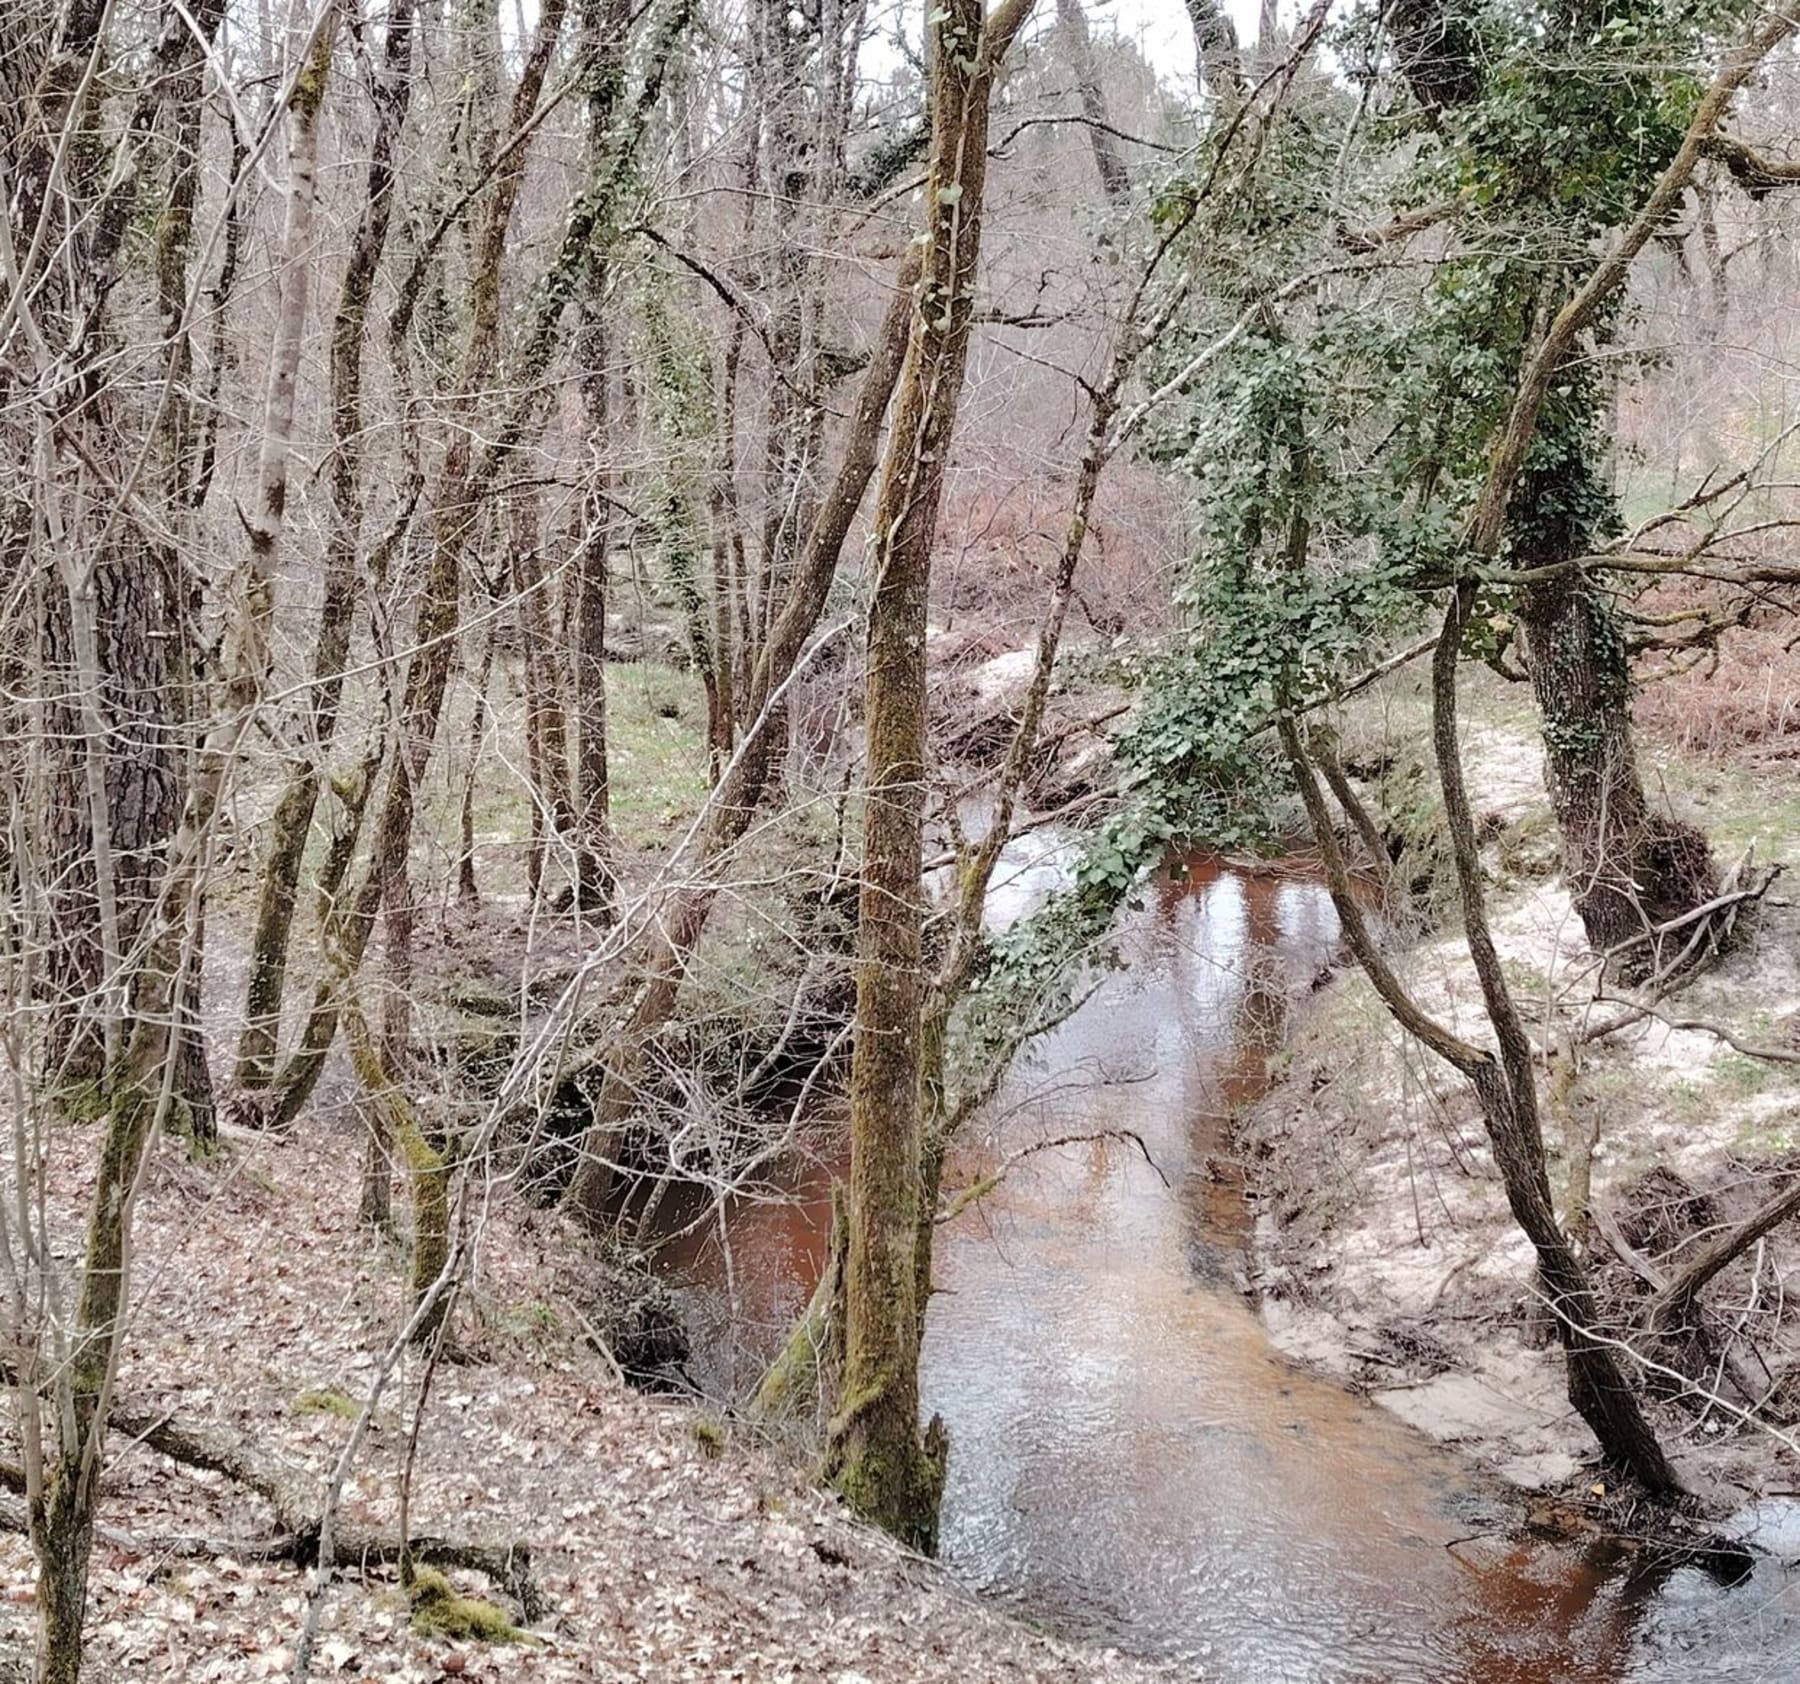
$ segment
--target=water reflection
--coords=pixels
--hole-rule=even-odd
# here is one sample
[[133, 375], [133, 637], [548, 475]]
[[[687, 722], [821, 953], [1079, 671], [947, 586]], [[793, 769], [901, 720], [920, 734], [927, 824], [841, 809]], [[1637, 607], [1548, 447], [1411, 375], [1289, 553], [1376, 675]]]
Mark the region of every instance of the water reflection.
[[[1233, 1284], [1245, 1207], [1222, 1118], [1262, 1091], [1291, 1006], [1333, 956], [1338, 930], [1327, 894], [1305, 874], [1237, 871], [1200, 856], [1172, 870], [1120, 929], [1121, 969], [1020, 1063], [960, 1167], [966, 1176], [1038, 1142], [1083, 1137], [1017, 1160], [998, 1190], [942, 1233], [924, 1354], [925, 1407], [943, 1413], [953, 1437], [941, 1550], [953, 1572], [1044, 1623], [1148, 1653], [1191, 1658], [1198, 1678], [1266, 1684], [1667, 1684], [1698, 1679], [1800, 1680], [1800, 1642], [1789, 1579], [1774, 1560], [1731, 1593], [1685, 1571], [1658, 1581], [1611, 1554], [1509, 1537], [1516, 1511], [1473, 1483], [1455, 1459], [1348, 1392], [1302, 1375], [1277, 1357]], [[728, 1213], [737, 1313], [779, 1338], [823, 1263], [830, 1158], [797, 1179], [795, 1203]], [[1053, 852], [1023, 853], [1000, 889], [1000, 917], [1019, 916], [1055, 884]], [[717, 1236], [684, 1244], [679, 1261], [723, 1328]], [[744, 1384], [754, 1363], [711, 1375], [716, 1385]]]

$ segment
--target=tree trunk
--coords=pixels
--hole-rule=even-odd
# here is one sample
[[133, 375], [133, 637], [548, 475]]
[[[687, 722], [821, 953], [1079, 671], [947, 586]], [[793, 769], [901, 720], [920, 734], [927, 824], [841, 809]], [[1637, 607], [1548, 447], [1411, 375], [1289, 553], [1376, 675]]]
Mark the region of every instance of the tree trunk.
[[616, 1137], [634, 1108], [647, 1042], [667, 1022], [675, 1007], [686, 965], [707, 923], [724, 865], [747, 831], [764, 794], [777, 741], [770, 703], [793, 673], [823, 611], [839, 556], [876, 465], [884, 417], [905, 357], [918, 260], [909, 258], [902, 266], [892, 301], [861, 383], [842, 459], [794, 574], [792, 591], [759, 655], [746, 692], [747, 728], [731, 765], [712, 795], [695, 870], [670, 896], [623, 961], [635, 990], [610, 1034], [600, 1091], [577, 1168], [564, 1194], [564, 1205], [593, 1232], [604, 1229], [612, 1190]]
[[[413, 1202], [414, 1230], [410, 1280], [411, 1303], [415, 1308], [422, 1303], [442, 1272], [449, 1256], [449, 1199], [451, 1166], [448, 1154], [431, 1140], [409, 1097], [394, 1078], [372, 1034], [352, 986], [344, 1004], [344, 1021], [350, 1057], [368, 1101], [380, 1119], [374, 1138], [384, 1135], [399, 1151], [406, 1164]], [[439, 1296], [431, 1314], [414, 1330], [413, 1344], [427, 1346], [442, 1324], [451, 1302], [448, 1294]]]
[[471, 911], [480, 906], [480, 890], [475, 861], [475, 831], [474, 812], [479, 770], [482, 763], [489, 707], [488, 699], [496, 642], [495, 626], [490, 622], [475, 686], [475, 698], [470, 721], [467, 765], [465, 769], [460, 814], [456, 896], [458, 906]]
[[1649, 929], [1702, 905], [1717, 892], [1718, 872], [1706, 838], [1697, 828], [1651, 810], [1640, 776], [1631, 723], [1631, 676], [1624, 638], [1605, 598], [1584, 574], [1571, 570], [1522, 592], [1519, 613], [1534, 695], [1541, 711], [1548, 791], [1563, 841], [1565, 875], [1592, 949], [1603, 955], [1625, 947], [1615, 963], [1622, 977], [1654, 974], [1665, 962], [1658, 943], [1645, 939]]
[[1454, 589], [1432, 665], [1433, 737], [1469, 951], [1499, 1056], [1450, 1032], [1418, 1006], [1377, 948], [1354, 892], [1328, 810], [1290, 715], [1279, 718], [1281, 737], [1310, 819], [1347, 944], [1395, 1021], [1470, 1082], [1479, 1103], [1511, 1213], [1536, 1253], [1539, 1281], [1565, 1351], [1568, 1397], [1594, 1434], [1606, 1462], [1632, 1476], [1655, 1501], [1675, 1501], [1683, 1490], [1641, 1409], [1613, 1343], [1604, 1338], [1588, 1270], [1556, 1220], [1546, 1163], [1532, 1051], [1489, 928], [1474, 821], [1461, 765], [1458, 726], [1457, 672], [1464, 629], [1476, 600], [1475, 586], [1465, 582]]
[[[511, 548], [511, 574], [517, 602], [528, 744], [528, 768], [533, 787], [533, 836], [552, 845], [567, 866], [576, 889], [581, 882], [580, 840], [571, 773], [563, 681], [543, 573], [535, 493], [524, 492], [516, 508]], [[533, 899], [544, 892], [542, 848], [532, 882]]]
[[242, 569], [242, 604], [230, 621], [231, 648], [223, 712], [210, 723], [167, 855], [167, 873], [144, 918], [144, 958], [136, 976], [130, 1037], [109, 1071], [105, 1131], [92, 1198], [70, 1356], [62, 1385], [56, 1446], [33, 1518], [33, 1540], [42, 1564], [39, 1678], [74, 1681], [79, 1675], [81, 1610], [106, 1425], [106, 1402], [119, 1355], [128, 1301], [127, 1269], [134, 1198], [145, 1155], [173, 1092], [183, 1002], [195, 962], [214, 825], [231, 766], [266, 685], [274, 586], [273, 561], [283, 528], [294, 383], [300, 357], [305, 291], [296, 257], [310, 241], [316, 135], [335, 36], [335, 14], [322, 20], [291, 102], [292, 142], [290, 184], [282, 250], [288, 269], [273, 341], [247, 567]]
[[932, 78], [933, 128], [922, 279], [875, 514], [865, 702], [867, 779], [856, 961], [856, 1015], [850, 1091], [852, 1148], [845, 1275], [844, 1385], [825, 1451], [826, 1475], [856, 1511], [918, 1549], [933, 1551], [948, 1445], [940, 1422], [920, 1435], [918, 1362], [924, 1291], [916, 1268], [922, 1193], [921, 1027], [924, 1002], [921, 853], [926, 771], [926, 623], [935, 529], [963, 386], [979, 252], [992, 83], [1031, 0], [1008, 0], [985, 27], [980, 0], [950, 0], [936, 14]]
[[37, 1684], [80, 1684], [86, 1602], [92, 1546], [94, 1501], [91, 1492], [81, 1492], [78, 1475], [64, 1474], [54, 1504], [46, 1502], [40, 1525], [38, 1604], [39, 1614]]
[[1129, 175], [1112, 128], [1086, 14], [1081, 0], [1057, 0], [1057, 24], [1074, 76], [1094, 160], [1104, 193], [1109, 202], [1119, 203], [1129, 193]]
[[585, 503], [585, 526], [576, 563], [571, 667], [577, 728], [578, 908], [609, 924], [615, 911], [617, 887], [611, 866], [614, 851], [611, 831], [605, 649], [613, 490], [611, 456], [609, 340], [604, 327], [606, 265], [597, 260], [581, 342], [584, 373], [581, 385], [592, 489]]
[[[343, 989], [360, 967], [381, 903], [383, 886], [410, 850], [418, 788], [430, 765], [460, 624], [463, 562], [487, 487], [477, 483], [471, 417], [496, 368], [501, 310], [501, 271], [528, 150], [520, 143], [497, 165], [478, 242], [471, 292], [471, 319], [458, 370], [456, 410], [433, 504], [434, 544], [414, 627], [414, 656], [408, 664], [386, 782], [380, 796], [367, 865], [334, 932], [298, 1048], [282, 1067], [273, 1085], [272, 1122], [291, 1125], [313, 1091], [336, 1033]], [[529, 53], [514, 95], [508, 132], [518, 138], [528, 132], [566, 16], [567, 0], [544, 0]]]
[[1185, 0], [1194, 35], [1198, 87], [1214, 99], [1220, 118], [1229, 118], [1243, 102], [1246, 92], [1240, 48], [1234, 23], [1220, 0]]
[[1566, 1353], [1570, 1400], [1593, 1431], [1607, 1460], [1629, 1471], [1653, 1498], [1667, 1501], [1681, 1494], [1680, 1485], [1643, 1413], [1613, 1346], [1598, 1336], [1601, 1324], [1586, 1267], [1558, 1225], [1549, 1187], [1531, 1047], [1489, 930], [1473, 816], [1464, 781], [1458, 736], [1458, 664], [1464, 629], [1475, 602], [1475, 586], [1463, 582], [1454, 590], [1433, 663], [1433, 735], [1469, 949], [1500, 1050], [1498, 1063], [1485, 1055], [1467, 1071], [1483, 1107], [1495, 1156], [1515, 1219], [1536, 1250], [1540, 1277]]

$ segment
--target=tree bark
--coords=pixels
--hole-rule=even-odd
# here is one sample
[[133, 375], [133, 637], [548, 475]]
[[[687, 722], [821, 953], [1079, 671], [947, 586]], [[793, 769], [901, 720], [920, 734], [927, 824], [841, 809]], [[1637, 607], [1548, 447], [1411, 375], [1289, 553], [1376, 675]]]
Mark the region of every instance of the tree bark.
[[[563, 681], [557, 644], [553, 636], [544, 579], [535, 493], [524, 492], [516, 508], [511, 552], [512, 578], [518, 607], [531, 779], [533, 783], [534, 833], [553, 843], [569, 865], [575, 888], [579, 889], [581, 870], [577, 859], [581, 845], [571, 773]], [[544, 892], [541, 862], [531, 884], [534, 898]]]
[[1243, 103], [1246, 92], [1240, 48], [1234, 23], [1220, 0], [1185, 0], [1195, 40], [1197, 78], [1200, 89], [1213, 97], [1221, 117], [1229, 118]]
[[825, 1474], [857, 1512], [922, 1551], [934, 1550], [948, 1444], [940, 1421], [920, 1435], [918, 1377], [921, 1288], [916, 1265], [922, 1190], [921, 1024], [924, 1001], [921, 852], [926, 770], [926, 621], [935, 530], [961, 396], [973, 315], [992, 85], [1032, 0], [1008, 0], [985, 23], [979, 0], [950, 0], [937, 12], [932, 67], [932, 150], [926, 185], [926, 238], [918, 300], [876, 507], [865, 701], [867, 779], [856, 959], [856, 1019], [850, 1090], [852, 1151], [845, 1274], [844, 1390], [827, 1439]]
[[273, 560], [284, 522], [294, 382], [300, 354], [305, 293], [296, 259], [310, 241], [316, 135], [337, 25], [335, 5], [320, 18], [290, 102], [291, 176], [282, 254], [288, 271], [272, 346], [255, 505], [240, 605], [230, 620], [231, 649], [223, 710], [209, 727], [168, 853], [168, 869], [148, 918], [128, 1040], [108, 1074], [105, 1130], [92, 1197], [69, 1360], [60, 1393], [55, 1450], [48, 1456], [42, 1491], [33, 1504], [33, 1541], [43, 1565], [39, 1651], [40, 1679], [74, 1681], [80, 1673], [80, 1627], [110, 1391], [122, 1347], [133, 1202], [142, 1162], [173, 1097], [181, 1005], [193, 962], [215, 824], [229, 772], [261, 698], [267, 674], [274, 585]]
[[1282, 741], [1308, 812], [1346, 941], [1395, 1021], [1468, 1079], [1477, 1097], [1511, 1212], [1536, 1253], [1539, 1282], [1564, 1347], [1569, 1399], [1594, 1434], [1606, 1462], [1632, 1476], [1655, 1501], [1672, 1502], [1683, 1494], [1611, 1343], [1604, 1336], [1587, 1268], [1556, 1220], [1547, 1170], [1531, 1049], [1488, 926], [1474, 822], [1463, 777], [1457, 731], [1457, 671], [1464, 624], [1474, 604], [1474, 588], [1464, 584], [1453, 593], [1433, 660], [1433, 738], [1469, 948], [1499, 1056], [1456, 1036], [1421, 1010], [1381, 955], [1355, 897], [1332, 822], [1291, 716], [1279, 720]]
[[1640, 775], [1631, 722], [1632, 679], [1624, 637], [1594, 581], [1572, 569], [1522, 592], [1518, 610], [1532, 686], [1541, 715], [1548, 790], [1563, 842], [1565, 875], [1591, 947], [1602, 956], [1621, 949], [1615, 966], [1624, 977], [1652, 974], [1663, 966], [1658, 944], [1644, 938], [1652, 928], [1702, 905], [1717, 893], [1718, 871], [1705, 835], [1691, 825], [1652, 811]]
[[610, 814], [606, 638], [613, 490], [610, 400], [609, 338], [605, 330], [606, 265], [597, 258], [581, 337], [582, 393], [591, 490], [584, 503], [584, 527], [575, 569], [571, 665], [577, 730], [576, 790], [580, 839], [577, 893], [579, 910], [596, 915], [603, 924], [611, 923], [616, 908], [617, 886], [611, 863], [614, 851]]
[[1130, 180], [1113, 131], [1086, 15], [1081, 0], [1057, 0], [1057, 22], [1073, 71], [1094, 160], [1104, 194], [1109, 202], [1118, 203], [1129, 193]]
[[[272, 1122], [290, 1125], [310, 1097], [336, 1033], [342, 990], [361, 965], [387, 883], [410, 849], [418, 787], [431, 762], [459, 626], [464, 555], [482, 507], [475, 476], [473, 414], [495, 369], [499, 341], [501, 270], [528, 149], [520, 141], [497, 164], [479, 240], [471, 286], [471, 319], [456, 379], [456, 412], [434, 499], [432, 556], [415, 622], [413, 659], [408, 664], [386, 779], [377, 810], [367, 864], [333, 935], [299, 1045], [273, 1082]], [[567, 11], [567, 0], [545, 0], [510, 110], [509, 134], [522, 138], [536, 109]]]
[[792, 591], [761, 650], [746, 691], [746, 714], [751, 723], [713, 794], [692, 877], [669, 893], [623, 960], [632, 990], [609, 1036], [600, 1086], [578, 1166], [564, 1194], [564, 1204], [590, 1231], [602, 1232], [612, 1191], [616, 1138], [635, 1107], [648, 1042], [673, 1014], [687, 963], [706, 926], [726, 862], [747, 831], [765, 791], [772, 761], [783, 739], [773, 727], [771, 701], [792, 675], [823, 611], [842, 549], [875, 468], [886, 413], [906, 352], [919, 261], [910, 257], [901, 267], [890, 307], [861, 383], [838, 471], [823, 501], [794, 574]]
[[[378, 1047], [351, 985], [344, 1007], [346, 1038], [352, 1062], [368, 1100], [379, 1120], [371, 1138], [384, 1139], [398, 1149], [407, 1169], [413, 1204], [414, 1228], [410, 1278], [411, 1301], [415, 1308], [424, 1302], [449, 1258], [450, 1160], [448, 1154], [430, 1139], [412, 1101], [392, 1075], [386, 1058]], [[435, 1337], [449, 1308], [450, 1297], [443, 1293], [413, 1331], [413, 1343], [424, 1348]]]

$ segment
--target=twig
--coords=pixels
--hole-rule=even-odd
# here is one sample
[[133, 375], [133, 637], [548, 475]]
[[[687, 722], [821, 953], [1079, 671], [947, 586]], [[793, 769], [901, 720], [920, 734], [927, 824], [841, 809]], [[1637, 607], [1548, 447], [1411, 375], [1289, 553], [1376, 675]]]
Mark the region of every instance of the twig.
[[1114, 1139], [1127, 1141], [1136, 1146], [1146, 1162], [1166, 1188], [1171, 1185], [1167, 1176], [1156, 1163], [1142, 1137], [1134, 1130], [1119, 1128], [1064, 1135], [1036, 1142], [1006, 1157], [997, 1169], [978, 1179], [960, 1192], [934, 1220], [938, 1225], [951, 1223], [965, 1210], [996, 1189], [1010, 1170], [1023, 1160], [1038, 1153], [1068, 1145]]

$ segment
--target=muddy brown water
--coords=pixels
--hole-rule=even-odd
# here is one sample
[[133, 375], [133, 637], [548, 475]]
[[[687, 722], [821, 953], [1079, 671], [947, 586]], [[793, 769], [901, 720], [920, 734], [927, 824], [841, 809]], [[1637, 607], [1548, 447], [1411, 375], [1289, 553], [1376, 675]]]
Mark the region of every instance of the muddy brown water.
[[[1221, 1128], [1229, 1108], [1262, 1092], [1294, 1004], [1337, 953], [1337, 924], [1323, 886], [1302, 870], [1241, 871], [1202, 855], [1170, 869], [1119, 931], [1119, 968], [1015, 1070], [962, 1174], [1011, 1161], [1000, 1187], [941, 1233], [923, 1360], [925, 1408], [943, 1414], [953, 1441], [940, 1547], [945, 1566], [970, 1585], [1050, 1629], [1192, 1664], [1195, 1679], [1232, 1684], [1779, 1684], [1800, 1681], [1800, 1580], [1784, 1564], [1800, 1553], [1800, 1507], [1773, 1501], [1741, 1518], [1770, 1551], [1747, 1582], [1727, 1591], [1694, 1569], [1649, 1575], [1612, 1551], [1538, 1542], [1518, 1533], [1518, 1506], [1379, 1408], [1282, 1360], [1238, 1289], [1246, 1209]], [[708, 1390], [741, 1394], [809, 1292], [823, 1261], [834, 1163], [829, 1152], [788, 1172], [784, 1199], [747, 1202], [669, 1242], [663, 1264], [686, 1287]], [[996, 923], [1027, 912], [1059, 879], [1053, 841], [1013, 850], [995, 900]]]

